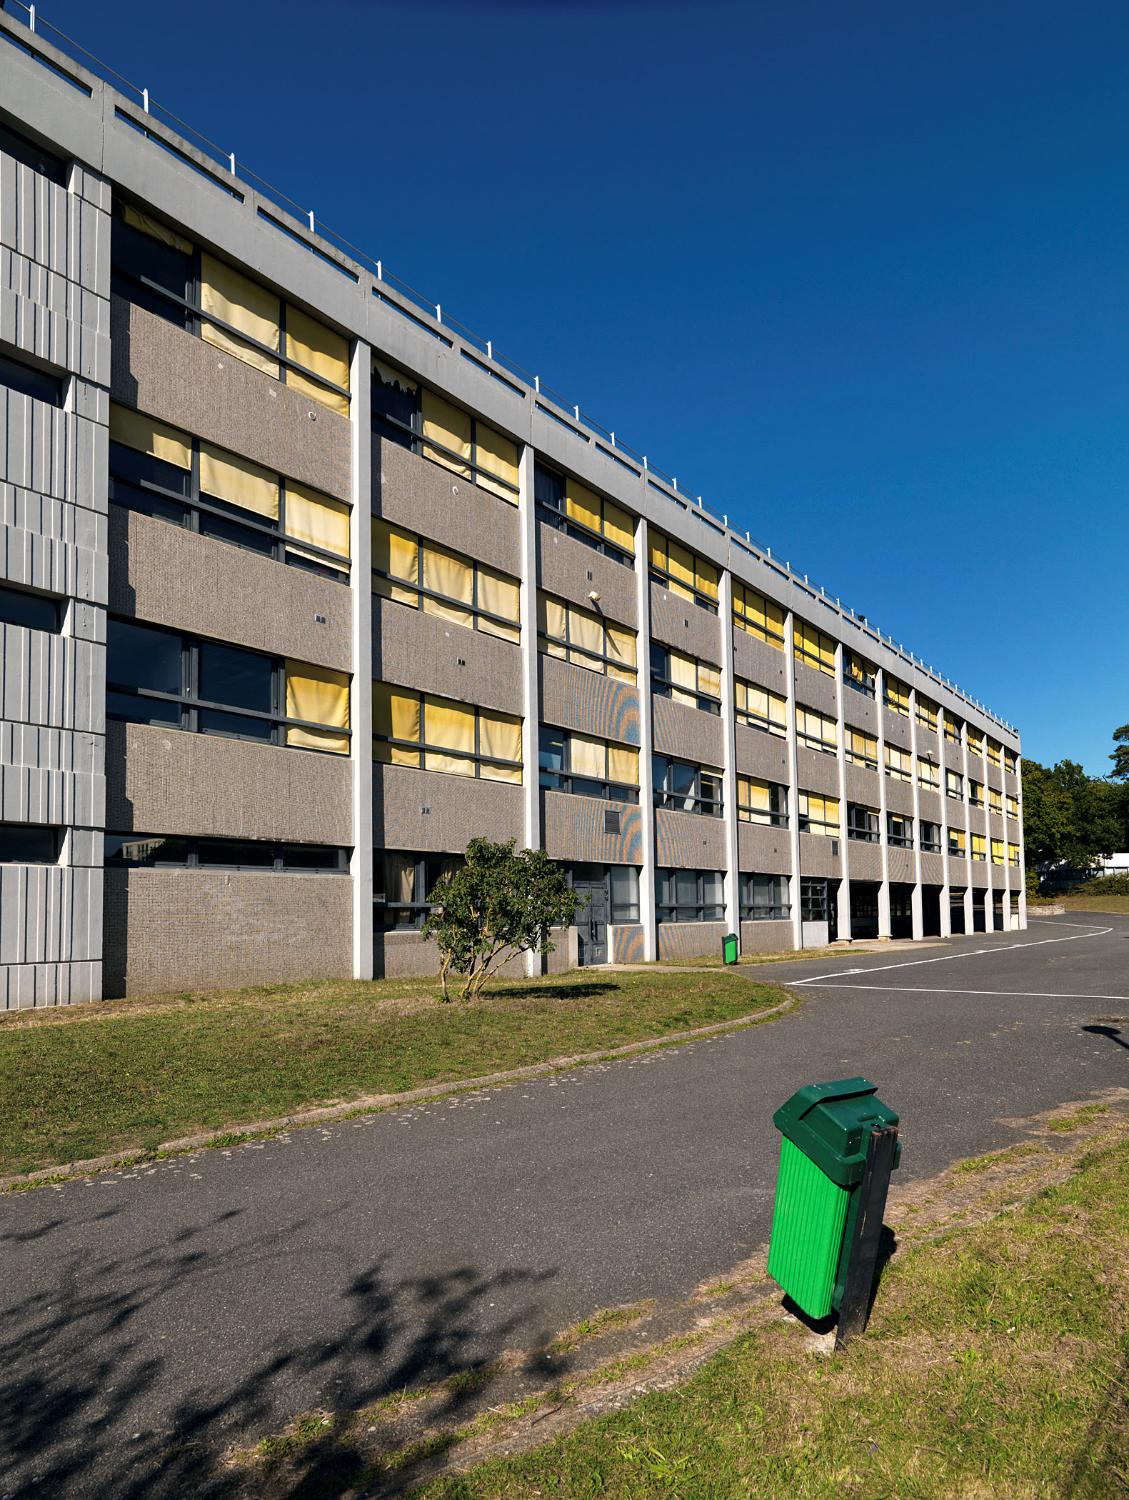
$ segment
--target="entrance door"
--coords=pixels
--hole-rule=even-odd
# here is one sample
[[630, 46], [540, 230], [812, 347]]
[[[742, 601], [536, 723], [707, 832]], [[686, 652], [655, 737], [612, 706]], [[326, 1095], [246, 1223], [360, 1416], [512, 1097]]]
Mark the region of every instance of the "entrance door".
[[802, 947], [807, 948], [826, 946], [830, 938], [829, 901], [828, 882], [824, 879], [802, 877], [801, 885]]
[[608, 962], [607, 944], [608, 900], [605, 881], [578, 881], [574, 879], [573, 888], [583, 898], [576, 917], [578, 933], [578, 961], [581, 966], [599, 965]]

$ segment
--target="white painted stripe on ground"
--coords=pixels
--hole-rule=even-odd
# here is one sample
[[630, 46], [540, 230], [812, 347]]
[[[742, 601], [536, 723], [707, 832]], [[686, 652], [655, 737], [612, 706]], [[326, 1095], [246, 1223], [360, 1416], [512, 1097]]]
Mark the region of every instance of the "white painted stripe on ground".
[[1129, 995], [1109, 995], [1079, 994], [1067, 992], [1039, 992], [980, 990], [965, 990], [904, 986], [873, 986], [861, 983], [853, 985], [835, 984], [828, 981], [803, 981], [811, 987], [829, 987], [844, 990], [856, 989], [861, 991], [872, 990], [876, 992], [915, 993], [947, 995], [1024, 997], [1030, 998], [1083, 999], [1129, 1003]]
[[[963, 951], [926, 959], [913, 960], [887, 965], [857, 968], [830, 974], [818, 974], [805, 979], [789, 981], [798, 985], [808, 985], [825, 982], [833, 979], [885, 972], [904, 968], [957, 960], [968, 957], [999, 954], [1029, 947], [1083, 940], [1090, 937], [1109, 934], [1114, 929], [1110, 927], [1102, 928], [1087, 927], [1082, 933], [1066, 937], [1050, 938]], [[1075, 927], [1083, 924], [1068, 924]]]

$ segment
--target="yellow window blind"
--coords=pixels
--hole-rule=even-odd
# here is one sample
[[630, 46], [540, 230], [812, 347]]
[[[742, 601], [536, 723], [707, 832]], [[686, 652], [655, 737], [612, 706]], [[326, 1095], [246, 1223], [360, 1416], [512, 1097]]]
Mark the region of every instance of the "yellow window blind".
[[570, 475], [566, 481], [565, 511], [568, 518], [585, 526], [596, 533], [602, 533], [600, 497]]
[[888, 774], [895, 779], [908, 782], [912, 779], [912, 760], [909, 752], [888, 744], [885, 748], [886, 769]]
[[627, 682], [635, 682], [637, 673], [637, 643], [635, 633], [625, 628], [608, 625], [606, 631], [608, 662], [608, 675]]
[[519, 718], [480, 708], [478, 714], [481, 755], [516, 763], [508, 765], [491, 764], [485, 759], [479, 771], [482, 778], [520, 784], [522, 777], [521, 761], [522, 755], [522, 726]]
[[609, 780], [622, 785], [639, 786], [639, 753], [637, 749], [612, 743], [608, 750], [608, 769]]
[[834, 676], [835, 668], [835, 642], [806, 621], [796, 619], [794, 623], [794, 654], [796, 659], [828, 675]]
[[517, 445], [482, 422], [475, 422], [475, 455], [478, 471], [477, 483], [483, 488], [516, 505], [518, 501], [518, 452]]
[[[373, 682], [373, 706], [374, 758], [379, 762], [416, 767], [420, 767], [421, 715], [421, 699], [419, 693], [378, 682]], [[404, 745], [390, 745], [388, 740], [409, 742]]]
[[475, 713], [473, 708], [450, 700], [432, 695], [423, 695], [423, 739], [428, 748], [425, 752], [424, 765], [429, 770], [470, 776], [474, 776], [475, 728]]
[[989, 809], [995, 813], [1002, 813], [1003, 809], [1002, 798], [1000, 792], [989, 787], [988, 795]]
[[604, 673], [621, 681], [634, 682], [636, 678], [636, 637], [633, 631], [607, 623], [601, 616], [543, 594], [538, 595], [538, 627], [546, 654], [598, 673]]
[[992, 837], [990, 846], [991, 850], [991, 861], [993, 865], [1003, 865], [1005, 862], [1005, 845], [1003, 840]]
[[908, 717], [910, 710], [910, 690], [908, 686], [894, 678], [887, 676], [885, 680], [885, 694], [887, 705], [891, 710], [904, 717]]
[[971, 752], [977, 755], [982, 754], [984, 749], [984, 742], [982, 734], [973, 728], [969, 727], [967, 731], [967, 737], [968, 747]]
[[200, 488], [202, 494], [214, 496], [231, 504], [277, 521], [279, 514], [279, 483], [277, 475], [248, 460], [201, 441], [200, 448]]
[[286, 727], [287, 745], [349, 754], [349, 736], [338, 731], [349, 729], [349, 687], [347, 674], [294, 661], [286, 660], [286, 712], [288, 718], [296, 718], [327, 727], [316, 729], [294, 726]]
[[575, 776], [603, 781], [606, 775], [607, 743], [603, 740], [572, 732], [569, 736], [569, 769]]
[[936, 763], [920, 758], [917, 763], [919, 784], [927, 788], [939, 789], [939, 768]]
[[[279, 371], [278, 360], [247, 342], [251, 338], [277, 352], [280, 338], [280, 302], [278, 297], [226, 264], [205, 253], [201, 257], [201, 307], [206, 316], [201, 321], [202, 339], [277, 379]], [[212, 322], [214, 316], [237, 330], [231, 334]]]
[[466, 479], [472, 479], [471, 459], [472, 455], [471, 417], [466, 413], [425, 387], [422, 393], [422, 408], [424, 452], [427, 457]]
[[423, 588], [445, 596], [442, 601], [424, 593], [424, 611], [463, 626], [471, 626], [473, 622], [472, 610], [444, 601], [449, 600], [458, 601], [467, 606], [473, 605], [474, 579], [473, 567], [463, 557], [426, 541], [423, 548]]
[[169, 226], [127, 204], [123, 204], [122, 211], [123, 220], [127, 225], [184, 254], [191, 254], [195, 248], [193, 242]]
[[109, 438], [114, 441], [185, 470], [191, 470], [192, 463], [191, 437], [139, 412], [111, 403], [109, 415]]
[[986, 840], [985, 835], [974, 833], [971, 836], [971, 852], [974, 859], [982, 860], [986, 858]]
[[477, 623], [479, 630], [516, 644], [520, 638], [519, 623], [519, 610], [520, 588], [517, 581], [480, 563], [476, 567], [477, 575], [478, 607], [494, 615], [501, 616], [506, 623], [480, 616]]
[[950, 852], [956, 853], [962, 856], [966, 853], [966, 836], [964, 830], [949, 828], [949, 836]]
[[1020, 845], [1009, 841], [1007, 848], [1008, 848], [1008, 860], [1011, 865], [1018, 866], [1020, 862]]
[[918, 695], [916, 702], [916, 714], [918, 722], [924, 727], [934, 732], [938, 730], [938, 707], [929, 699]]
[[[287, 536], [331, 552], [347, 564], [350, 554], [350, 508], [346, 504], [288, 479], [286, 486], [285, 529]], [[317, 554], [301, 554], [310, 556], [323, 565], [332, 565], [329, 560]], [[300, 547], [289, 550], [301, 553]]]
[[807, 819], [811, 825], [808, 832], [824, 836], [834, 836], [839, 830], [839, 802], [837, 798], [818, 795], [813, 793], [801, 791], [799, 795], [799, 810], [801, 819]]
[[[414, 534], [401, 530], [374, 516], [372, 520], [372, 564], [374, 571], [388, 577], [374, 577], [373, 586], [376, 593], [413, 607], [418, 607], [419, 561], [418, 540]], [[409, 587], [401, 587], [390, 580], [399, 580]]]
[[649, 555], [651, 567], [662, 576], [663, 583], [673, 593], [692, 602], [700, 602], [699, 596], [716, 604], [718, 593], [718, 571], [714, 565], [699, 557], [687, 547], [653, 529], [650, 533]]
[[733, 585], [733, 609], [735, 622], [739, 628], [778, 649], [784, 649], [784, 611], [782, 607], [766, 598], [758, 592], [735, 581]]
[[629, 513], [606, 499], [603, 505], [603, 531], [607, 539], [627, 553], [634, 555], [634, 522]]
[[1006, 806], [1007, 816], [1011, 819], [1018, 820], [1018, 802], [1016, 797], [1009, 794], [1006, 797]]
[[999, 767], [1001, 763], [1002, 747], [995, 741], [988, 739], [986, 745], [988, 759], [990, 764]]
[[878, 743], [876, 737], [857, 729], [846, 729], [846, 750], [848, 757], [853, 763], [872, 766], [877, 764]]
[[[349, 391], [349, 341], [294, 305], [286, 304], [286, 357], [305, 369]], [[286, 371], [286, 385], [344, 416], [349, 416], [349, 398], [347, 394], [332, 391], [292, 369]]]

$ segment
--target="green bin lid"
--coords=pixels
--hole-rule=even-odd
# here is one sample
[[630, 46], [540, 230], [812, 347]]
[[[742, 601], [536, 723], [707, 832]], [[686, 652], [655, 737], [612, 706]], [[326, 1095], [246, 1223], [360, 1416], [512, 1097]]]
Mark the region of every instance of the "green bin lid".
[[[852, 1186], [862, 1179], [871, 1130], [898, 1125], [899, 1115], [877, 1098], [877, 1086], [862, 1076], [803, 1086], [773, 1114], [773, 1120], [778, 1129], [813, 1161], [831, 1180], [844, 1187]], [[895, 1167], [900, 1159], [900, 1151], [895, 1154]]]

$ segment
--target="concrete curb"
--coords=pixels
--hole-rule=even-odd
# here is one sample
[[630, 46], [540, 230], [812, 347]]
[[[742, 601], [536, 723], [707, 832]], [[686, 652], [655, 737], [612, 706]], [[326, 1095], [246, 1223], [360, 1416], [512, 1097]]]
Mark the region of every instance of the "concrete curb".
[[486, 1087], [495, 1087], [547, 1076], [555, 1072], [664, 1048], [670, 1045], [740, 1030], [786, 1012], [797, 1006], [800, 996], [792, 994], [781, 1004], [726, 1021], [593, 1052], [563, 1056], [509, 1070], [391, 1094], [367, 1095], [347, 1102], [298, 1111], [284, 1116], [169, 1140], [151, 1149], [99, 1156], [0, 1179], [0, 1194], [98, 1174], [156, 1159], [283, 1133], [287, 1130], [364, 1115]]

